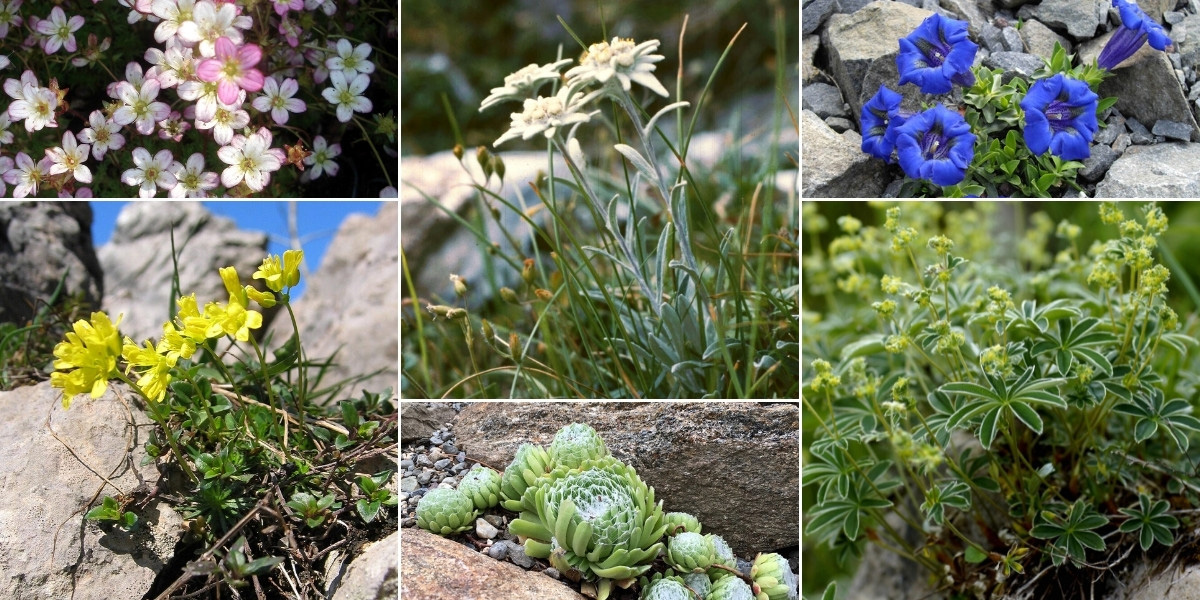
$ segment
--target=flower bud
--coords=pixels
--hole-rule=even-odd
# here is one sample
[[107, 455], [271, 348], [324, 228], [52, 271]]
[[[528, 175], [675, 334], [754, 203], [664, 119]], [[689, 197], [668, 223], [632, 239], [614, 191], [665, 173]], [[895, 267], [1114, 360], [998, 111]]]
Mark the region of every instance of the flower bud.
[[510, 355], [515, 362], [521, 362], [520, 340], [517, 332], [511, 332], [509, 338], [509, 349]]
[[535, 261], [531, 258], [524, 259], [524, 266], [521, 275], [526, 284], [532, 285], [534, 277], [533, 266]]
[[460, 162], [463, 158], [464, 154], [464, 147], [460, 144], [456, 144], [453, 149], [453, 154]]
[[478, 162], [482, 168], [486, 178], [490, 178], [491, 174], [494, 172], [487, 148], [481, 145], [477, 147], [476, 157]]
[[485, 338], [485, 341], [490, 344], [495, 337], [494, 329], [490, 322], [486, 319], [482, 319], [482, 332]]
[[454, 290], [457, 296], [461, 298], [467, 294], [467, 286], [461, 277], [456, 274], [451, 274], [449, 277], [453, 284]]
[[502, 181], [505, 173], [505, 165], [501, 157], [494, 153], [491, 157], [491, 165], [493, 170]]
[[515, 291], [510, 288], [506, 287], [502, 287], [500, 290], [500, 297], [506, 302], [519, 305], [520, 303]]
[[548, 301], [552, 298], [553, 294], [548, 290], [539, 288], [535, 290], [535, 294], [540, 300], [544, 301]]

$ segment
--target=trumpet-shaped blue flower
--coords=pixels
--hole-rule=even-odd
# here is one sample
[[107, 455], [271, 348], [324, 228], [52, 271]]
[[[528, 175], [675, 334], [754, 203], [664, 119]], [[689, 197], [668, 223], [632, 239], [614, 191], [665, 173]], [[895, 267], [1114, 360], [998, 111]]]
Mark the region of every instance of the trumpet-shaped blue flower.
[[1152, 47], [1158, 50], [1164, 50], [1173, 43], [1160, 24], [1145, 13], [1134, 0], [1112, 0], [1112, 4], [1119, 9], [1121, 25], [1103, 48], [1098, 59], [1098, 66], [1107, 70], [1112, 69], [1131, 56], [1148, 41]]
[[901, 95], [880, 84], [878, 92], [864, 105], [861, 112], [862, 146], [863, 151], [877, 158], [890, 160], [895, 146], [897, 128], [907, 120], [906, 116], [900, 114]]
[[968, 39], [967, 22], [945, 18], [938, 13], [926, 18], [909, 36], [899, 40], [900, 50], [896, 60], [900, 75], [899, 84], [916, 83], [924, 93], [940, 94], [949, 92], [952, 88], [952, 82], [967, 86], [974, 84], [974, 76], [970, 70], [979, 46]]
[[1096, 113], [1098, 97], [1085, 82], [1069, 78], [1060, 73], [1048, 78], [1035, 81], [1020, 104], [1025, 114], [1025, 124], [1023, 129], [1026, 145], [1035, 154], [1043, 154], [1048, 149], [1055, 155], [1066, 160], [1085, 160], [1090, 154], [1089, 146], [1098, 127]]
[[970, 127], [959, 113], [947, 109], [940, 104], [910, 118], [898, 128], [896, 144], [900, 166], [910, 178], [931, 180], [934, 184], [945, 186], [957, 184], [965, 178], [965, 171], [973, 159], [976, 136], [970, 132]]

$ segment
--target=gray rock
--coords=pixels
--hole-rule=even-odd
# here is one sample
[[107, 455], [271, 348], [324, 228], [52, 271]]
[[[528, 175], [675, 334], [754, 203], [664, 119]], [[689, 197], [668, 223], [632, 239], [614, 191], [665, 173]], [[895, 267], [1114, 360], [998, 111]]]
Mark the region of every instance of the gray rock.
[[399, 553], [399, 530], [385, 538], [370, 545], [351, 562], [340, 583], [332, 595], [332, 600], [353, 600], [394, 598], [398, 597], [399, 591], [398, 581], [399, 577], [396, 558]]
[[1004, 44], [1007, 50], [1017, 52], [1025, 52], [1024, 42], [1019, 30], [1015, 27], [1011, 26], [1006, 26], [1001, 29], [1001, 34], [1004, 39]]
[[[125, 314], [120, 326], [121, 332], [138, 342], [148, 338], [158, 339], [167, 320], [174, 266], [170, 252], [172, 228], [177, 252], [180, 288], [185, 294], [195, 292], [200, 307], [210, 300], [227, 301], [229, 295], [219, 274], [220, 267], [235, 266], [241, 280], [248, 283], [266, 255], [267, 237], [265, 233], [239, 230], [232, 220], [210, 214], [198, 201], [151, 201], [129, 203], [121, 210], [112, 239], [96, 251], [104, 273], [106, 291], [103, 306], [110, 315]], [[265, 332], [277, 310], [262, 310], [264, 324], [256, 333]], [[311, 339], [305, 339], [306, 348]]]
[[1040, 68], [1045, 64], [1039, 57], [1029, 54], [1018, 52], [994, 52], [983, 60], [983, 65], [992, 69], [999, 69], [1005, 72], [1001, 79], [1006, 82], [1019, 75], [1028, 79]]
[[885, 190], [881, 195], [881, 197], [888, 198], [894, 198], [898, 197], [901, 188], [903, 184], [903, 179], [895, 179], [889, 183]]
[[1192, 127], [1188, 124], [1165, 120], [1157, 120], [1152, 129], [1153, 134], [1163, 136], [1164, 138], [1182, 141], [1189, 141], [1192, 133]]
[[1176, 50], [1179, 54], [1182, 64], [1195, 68], [1200, 65], [1200, 15], [1193, 14], [1188, 16], [1171, 28], [1170, 34]]
[[[343, 397], [359, 397], [363, 390], [382, 394], [386, 388], [398, 392], [397, 352], [399, 329], [397, 279], [379, 274], [395, 273], [398, 266], [398, 220], [396, 202], [383, 202], [376, 216], [352, 214], [345, 218], [329, 245], [320, 265], [309, 277], [305, 294], [292, 305], [307, 357], [317, 359], [333, 356], [335, 364], [325, 372], [324, 382], [340, 382], [348, 378], [357, 378], [342, 390]], [[281, 318], [271, 328], [276, 344], [283, 344], [292, 334], [290, 319]]]
[[1065, 29], [1067, 33], [1077, 39], [1089, 38], [1093, 36], [1100, 24], [1100, 15], [1111, 4], [1106, 0], [1044, 0], [1034, 10], [1034, 14], [1039, 21], [1053, 28]]
[[1154, 140], [1153, 136], [1150, 132], [1141, 122], [1134, 118], [1128, 118], [1126, 123], [1130, 130], [1131, 134], [1131, 143], [1139, 145], [1151, 144]]
[[1145, 13], [1160, 24], [1164, 23], [1164, 17], [1165, 13], [1174, 7], [1174, 0], [1137, 0], [1138, 4]]
[[809, 35], [816, 31], [829, 15], [830, 15], [840, 8], [838, 0], [813, 0], [804, 4], [802, 10], [802, 27], [803, 35]]
[[[415, 441], [428, 439], [432, 433], [454, 417], [455, 413], [454, 409], [445, 404], [406, 402], [401, 405], [400, 423], [401, 437], [401, 444], [408, 444]], [[427, 466], [432, 464], [425, 455], [419, 455], [416, 460], [419, 466], [424, 459]]]
[[409, 476], [401, 479], [401, 490], [404, 492], [412, 492], [418, 488], [419, 484], [417, 476]]
[[824, 120], [827, 125], [836, 132], [841, 133], [852, 130], [854, 128], [854, 124], [850, 120], [840, 117], [829, 117]]
[[988, 22], [990, 14], [994, 10], [989, 0], [948, 0], [940, 0], [941, 7], [960, 20], [966, 20], [972, 30], [981, 30]]
[[[4, 241], [0, 246], [0, 322], [26, 324], [49, 300], [63, 279], [59, 300], [78, 293], [94, 308], [98, 308], [104, 294], [104, 283], [102, 270], [94, 249], [91, 235], [92, 209], [86, 202], [27, 202], [0, 202], [0, 235]], [[116, 313], [110, 315], [115, 321]]]
[[1003, 8], [1010, 9], [1016, 8], [1030, 1], [1031, 0], [993, 0], [994, 4], [998, 6]]
[[511, 544], [508, 549], [508, 560], [514, 564], [523, 568], [528, 569], [533, 566], [533, 559], [527, 556], [522, 545]]
[[1131, 147], [1112, 165], [1104, 179], [1096, 186], [1096, 197], [1149, 198], [1174, 197], [1200, 197], [1200, 178], [1195, 177], [1200, 170], [1200, 143], [1186, 143], [1174, 142]]
[[441, 437], [436, 434], [429, 438], [430, 444], [439, 446], [443, 444], [444, 442]]
[[419, 455], [416, 460], [416, 465], [424, 467], [432, 467], [432, 462], [427, 455]]
[[417, 477], [418, 483], [421, 485], [425, 485], [429, 483], [432, 479], [434, 475], [433, 471], [426, 469]]
[[836, 87], [823, 83], [814, 83], [803, 87], [802, 98], [803, 108], [813, 111], [823, 119], [829, 117], [844, 117], [848, 115], [841, 92]]
[[802, 59], [801, 63], [802, 79], [802, 84], [807, 85], [816, 80], [821, 73], [820, 69], [815, 64], [815, 56], [820, 47], [820, 36], [814, 34], [805, 36], [802, 41]]
[[494, 515], [491, 514], [481, 517], [493, 526], [498, 528], [503, 526], [505, 521], [504, 517], [499, 515]]
[[560, 579], [561, 575], [557, 569], [550, 567], [541, 572], [542, 574], [553, 579]]
[[1000, 28], [995, 26], [989, 22], [985, 22], [980, 30], [979, 35], [980, 42], [982, 46], [992, 52], [1005, 51], [1012, 51], [1015, 49], [1008, 46]]
[[[1186, 13], [1178, 11], [1166, 11], [1163, 16], [1164, 20], [1171, 25], [1175, 25], [1184, 20], [1187, 15]], [[1174, 29], [1172, 29], [1172, 33], [1174, 33]]]
[[458, 448], [453, 444], [449, 442], [445, 442], [442, 446], [442, 451], [449, 455], [454, 455], [459, 452]]
[[510, 542], [504, 540], [500, 540], [494, 542], [488, 550], [488, 555], [492, 558], [498, 560], [504, 560], [507, 556], [510, 545]]
[[413, 461], [410, 459], [404, 459], [400, 461], [400, 467], [406, 470], [410, 469], [413, 465]]
[[1084, 180], [1088, 182], [1095, 182], [1102, 178], [1107, 171], [1118, 157], [1118, 155], [1110, 146], [1103, 144], [1097, 144], [1092, 146], [1091, 151], [1091, 155], [1083, 161], [1083, 167], [1079, 172], [1079, 176]]
[[[897, 40], [910, 34], [931, 12], [902, 3], [877, 1], [850, 15], [838, 14], [831, 16], [823, 32], [822, 44], [828, 56], [831, 74], [850, 106], [851, 115], [856, 119], [864, 102], [877, 91], [880, 81], [869, 81], [866, 76], [873, 63], [885, 63], [879, 66], [885, 73], [889, 63], [891, 72], [895, 72], [895, 58], [899, 49]], [[916, 86], [897, 86], [898, 74], [882, 83], [907, 96], [911, 94], [914, 100], [920, 97]]]
[[1098, 130], [1094, 138], [1094, 142], [1098, 144], [1103, 144], [1107, 145], [1112, 143], [1120, 134], [1126, 131], [1124, 119], [1119, 117], [1109, 118], [1107, 126]]
[[120, 491], [138, 488], [138, 475], [151, 484], [160, 477], [153, 463], [143, 464], [146, 454], [141, 444], [151, 420], [139, 409], [124, 402], [135, 394], [125, 385], [113, 383], [106, 394], [97, 399], [79, 395], [68, 411], [62, 407], [62, 393], [47, 382], [0, 393], [0, 406], [6, 407], [0, 425], [0, 566], [0, 598], [101, 600], [144, 597], [171, 558], [183, 532], [181, 516], [166, 504], [155, 501], [138, 513], [140, 528], [130, 533], [118, 528], [105, 530], [83, 517], [96, 493], [117, 494], [97, 473], [104, 474]]
[[861, 150], [861, 136], [852, 130], [839, 135], [831, 129], [814, 113], [805, 109], [802, 113], [802, 136], [804, 147], [802, 157], [803, 187], [801, 196], [806, 197], [877, 197], [886, 184], [885, 165], [883, 161], [875, 159]]
[[1123, 154], [1124, 152], [1132, 143], [1131, 135], [1128, 133], [1120, 133], [1111, 145], [1112, 149], [1119, 155]]
[[[1112, 74], [1099, 87], [1099, 97], [1115, 96], [1119, 98], [1115, 106], [1127, 117], [1134, 117], [1143, 123], [1153, 123], [1161, 119], [1185, 123], [1192, 127], [1192, 140], [1200, 140], [1200, 131], [1171, 63], [1165, 54], [1146, 44], [1132, 56], [1113, 69]], [[1078, 58], [1086, 64], [1096, 59], [1104, 45], [1111, 37], [1112, 31], [1102, 37], [1081, 44]], [[1138, 143], [1136, 136], [1133, 143]]]
[[836, 11], [837, 13], [846, 14], [857, 12], [872, 2], [874, 0], [838, 0], [839, 7]]
[[448, 458], [444, 458], [439, 460], [434, 463], [434, 467], [438, 469], [445, 469], [451, 464], [451, 460]]

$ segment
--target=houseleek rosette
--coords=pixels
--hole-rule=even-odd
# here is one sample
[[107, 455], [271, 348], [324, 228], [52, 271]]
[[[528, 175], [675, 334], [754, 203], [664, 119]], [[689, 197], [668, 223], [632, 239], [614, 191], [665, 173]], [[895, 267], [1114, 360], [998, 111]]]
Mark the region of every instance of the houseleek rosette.
[[576, 468], [586, 460], [598, 459], [611, 455], [600, 435], [589, 425], [581, 423], [574, 423], [560, 429], [556, 434], [550, 446], [549, 455], [553, 467], [566, 466], [570, 468]]
[[516, 512], [526, 511], [522, 499], [527, 490], [549, 471], [550, 458], [545, 449], [539, 445], [530, 443], [524, 443], [518, 449], [512, 462], [506, 469], [501, 479], [501, 486], [502, 506], [506, 509]]
[[537, 558], [549, 558], [552, 565], [568, 577], [576, 575], [589, 580], [597, 580], [597, 599], [604, 600], [611, 592], [613, 579], [625, 586], [646, 571], [663, 546], [660, 540], [666, 528], [660, 501], [655, 503], [654, 490], [641, 480], [634, 469], [611, 457], [596, 460], [586, 460], [575, 469], [559, 466], [529, 499], [536, 511], [525, 510], [510, 525], [510, 531], [523, 538], [526, 555]]
[[672, 578], [663, 578], [655, 581], [644, 588], [638, 600], [695, 600], [687, 586]]
[[471, 499], [456, 489], [446, 488], [430, 489], [419, 501], [416, 510], [417, 526], [437, 534], [446, 536], [470, 529], [476, 516], [475, 507]]
[[719, 579], [724, 578], [732, 574], [728, 571], [717, 567], [719, 564], [737, 571], [737, 563], [736, 558], [731, 548], [728, 544], [721, 536], [714, 534], [706, 534], [706, 536], [713, 545], [716, 557], [712, 564], [713, 566], [707, 570], [708, 576], [715, 582]]
[[698, 519], [692, 515], [682, 512], [667, 512], [664, 518], [668, 525], [666, 533], [669, 537], [683, 532], [701, 533], [702, 526]]
[[714, 583], [706, 600], [756, 600], [755, 595], [750, 586], [738, 577], [724, 577]]
[[466, 496], [471, 499], [476, 509], [483, 510], [496, 506], [499, 502], [499, 497], [501, 486], [501, 475], [494, 470], [477, 464], [463, 477], [457, 489]]
[[750, 575], [754, 582], [753, 590], [756, 594], [756, 600], [798, 600], [798, 583], [786, 559], [776, 553], [760, 553], [755, 559], [751, 568]]
[[712, 565], [716, 559], [715, 549], [712, 541], [699, 533], [689, 532], [684, 532], [669, 538], [667, 554], [667, 562], [677, 570], [687, 573], [702, 573]]
[[712, 583], [706, 573], [691, 573], [683, 576], [683, 583], [694, 592], [697, 598], [707, 598], [712, 588]]

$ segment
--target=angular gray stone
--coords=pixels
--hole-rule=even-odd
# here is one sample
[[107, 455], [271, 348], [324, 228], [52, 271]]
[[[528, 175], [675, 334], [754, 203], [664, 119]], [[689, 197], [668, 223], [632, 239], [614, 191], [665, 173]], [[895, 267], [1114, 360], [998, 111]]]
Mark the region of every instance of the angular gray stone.
[[804, 87], [802, 93], [803, 108], [814, 112], [823, 119], [829, 117], [844, 117], [848, 115], [841, 92], [834, 86], [823, 83], [814, 83]]
[[837, 13], [846, 14], [850, 14], [858, 11], [872, 2], [872, 0], [839, 0], [839, 7], [836, 11]]
[[816, 35], [808, 35], [803, 38], [802, 43], [802, 84], [806, 85], [814, 81], [821, 72], [819, 68], [815, 65], [815, 55], [820, 47], [820, 36]]
[[983, 65], [992, 69], [999, 69], [1005, 72], [1001, 79], [1006, 83], [1014, 76], [1019, 75], [1028, 79], [1040, 68], [1044, 66], [1044, 62], [1039, 58], [1031, 54], [1016, 52], [994, 52], [982, 61]]
[[[836, 14], [831, 17], [823, 33], [822, 44], [828, 56], [831, 74], [851, 107], [851, 115], [856, 118], [865, 102], [877, 91], [879, 82], [864, 81], [873, 63], [883, 63], [878, 68], [896, 70], [895, 59], [899, 49], [897, 40], [910, 34], [931, 12], [902, 3], [877, 1], [850, 15]], [[917, 85], [898, 86], [898, 76], [884, 83], [890, 88], [903, 94], [910, 88], [913, 93], [918, 93]]]
[[1164, 17], [1165, 13], [1173, 8], [1175, 4], [1175, 0], [1137, 0], [1138, 6], [1149, 16], [1160, 24], [1164, 23]]
[[987, 24], [991, 14], [995, 12], [989, 0], [940, 0], [940, 6], [960, 20], [967, 21], [971, 29], [977, 31], [981, 29]]
[[[1172, 25], [1176, 25], [1185, 19], [1188, 14], [1180, 11], [1168, 11], [1164, 13], [1163, 18], [1165, 22]], [[1174, 29], [1172, 29], [1172, 33], [1174, 33]]]
[[840, 117], [828, 117], [823, 121], [832, 129], [838, 133], [843, 133], [851, 130], [854, 128], [854, 124], [847, 119]]
[[396, 560], [399, 553], [399, 530], [383, 539], [370, 545], [350, 563], [339, 584], [332, 594], [332, 600], [362, 600], [392, 598], [398, 597], [398, 576]]
[[[229, 295], [219, 274], [219, 268], [234, 266], [241, 280], [248, 283], [266, 255], [268, 237], [265, 233], [239, 230], [231, 219], [214, 215], [196, 201], [145, 201], [128, 203], [118, 216], [115, 230], [109, 242], [98, 249], [97, 254], [104, 273], [106, 291], [103, 307], [114, 320], [119, 313], [124, 315], [119, 327], [123, 334], [140, 343], [143, 339], [161, 337], [163, 324], [169, 319], [168, 309], [174, 265], [170, 253], [172, 229], [174, 234], [180, 288], [184, 294], [195, 293], [198, 304], [202, 306], [208, 301], [227, 302]], [[265, 332], [277, 310], [263, 310], [264, 325], [258, 332]]]
[[1157, 120], [1151, 131], [1156, 135], [1163, 136], [1164, 138], [1182, 141], [1190, 141], [1192, 130], [1191, 126], [1188, 124], [1165, 120]]
[[1200, 143], [1189, 143], [1174, 142], [1130, 147], [1110, 168], [1106, 176], [1096, 187], [1096, 198], [1149, 198], [1180, 197], [1191, 198], [1200, 197], [1200, 178], [1195, 175], [1200, 172]]
[[1094, 138], [1094, 142], [1098, 144], [1103, 144], [1107, 145], [1112, 143], [1120, 134], [1126, 132], [1125, 122], [1123, 118], [1117, 117], [1113, 117], [1107, 122], [1107, 126], [1098, 130]]
[[1134, 118], [1126, 119], [1126, 123], [1130, 130], [1131, 135], [1130, 140], [1132, 144], [1143, 145], [1153, 143], [1154, 137], [1150, 132], [1141, 122]]
[[1029, 53], [1048, 59], [1052, 56], [1054, 46], [1057, 41], [1069, 54], [1073, 44], [1064, 37], [1055, 32], [1038, 20], [1027, 20], [1023, 24], [1019, 32]]
[[1094, 182], [1102, 178], [1107, 171], [1118, 157], [1118, 155], [1110, 146], [1103, 144], [1096, 144], [1091, 147], [1091, 153], [1089, 157], [1083, 161], [1083, 168], [1078, 172], [1080, 177], [1087, 182]]
[[1094, 35], [1100, 24], [1100, 14], [1106, 14], [1107, 8], [1112, 4], [1107, 0], [1043, 0], [1034, 10], [1034, 14], [1039, 21], [1053, 28], [1065, 29], [1067, 33], [1077, 39], [1089, 38]]
[[886, 184], [885, 165], [882, 160], [875, 159], [861, 150], [861, 136], [852, 130], [839, 135], [831, 129], [814, 113], [805, 109], [802, 113], [801, 137], [803, 141], [802, 166], [802, 197], [877, 197]]
[[86, 202], [65, 202], [55, 201], [39, 202], [0, 202], [0, 322], [25, 324], [47, 303], [63, 278], [59, 301], [79, 292], [94, 308], [98, 308], [104, 291], [102, 270], [96, 256], [91, 236], [92, 210]]
[[1193, 14], [1188, 16], [1172, 27], [1170, 33], [1171, 38], [1183, 64], [1195, 68], [1200, 65], [1200, 15]]
[[1016, 8], [1030, 1], [1031, 0], [993, 0], [994, 4], [1002, 8], [1011, 9]]
[[[446, 423], [452, 420], [455, 414], [454, 409], [444, 404], [432, 403], [403, 402], [401, 406], [400, 417], [401, 445], [428, 439], [431, 433], [442, 427]], [[417, 457], [417, 465], [421, 464], [423, 459], [427, 466], [431, 466], [432, 462], [426, 455], [422, 454]]]
[[807, 35], [815, 33], [828, 16], [840, 8], [838, 0], [813, 0], [804, 4], [802, 10], [802, 27], [803, 35]]
[[123, 384], [111, 384], [107, 393], [95, 400], [84, 394], [63, 410], [61, 391], [45, 382], [0, 393], [0, 405], [5, 409], [0, 428], [0, 598], [106, 600], [114, 598], [141, 598], [150, 590], [159, 572], [174, 556], [175, 548], [183, 532], [181, 516], [166, 504], [156, 501], [138, 513], [140, 529], [128, 533], [118, 527], [107, 531], [82, 518], [96, 494], [118, 495], [97, 473], [104, 474], [120, 491], [130, 492], [140, 485], [133, 469], [152, 486], [159, 476], [154, 464], [141, 464], [146, 455], [143, 444], [150, 419], [133, 404], [133, 392]]
[[[398, 235], [397, 204], [393, 202], [383, 202], [377, 216], [351, 214], [344, 219], [319, 265], [309, 277], [304, 295], [292, 304], [305, 353], [311, 360], [334, 356], [335, 365], [326, 371], [324, 382], [331, 384], [349, 378], [375, 373], [346, 387], [341, 398], [360, 396], [363, 390], [381, 394], [387, 388], [398, 393], [397, 351], [399, 330], [398, 317], [397, 247]], [[282, 345], [293, 333], [290, 319], [280, 318], [270, 329], [275, 343]]]
[[[1192, 140], [1200, 141], [1200, 130], [1172, 66], [1166, 54], [1145, 44], [1132, 56], [1113, 69], [1112, 76], [1107, 78], [1099, 88], [1099, 97], [1115, 96], [1119, 99], [1115, 106], [1125, 117], [1133, 117], [1144, 123], [1153, 123], [1161, 119], [1185, 123], [1192, 127]], [[1096, 59], [1104, 45], [1111, 38], [1113, 31], [1079, 46], [1079, 59], [1086, 64]]]

